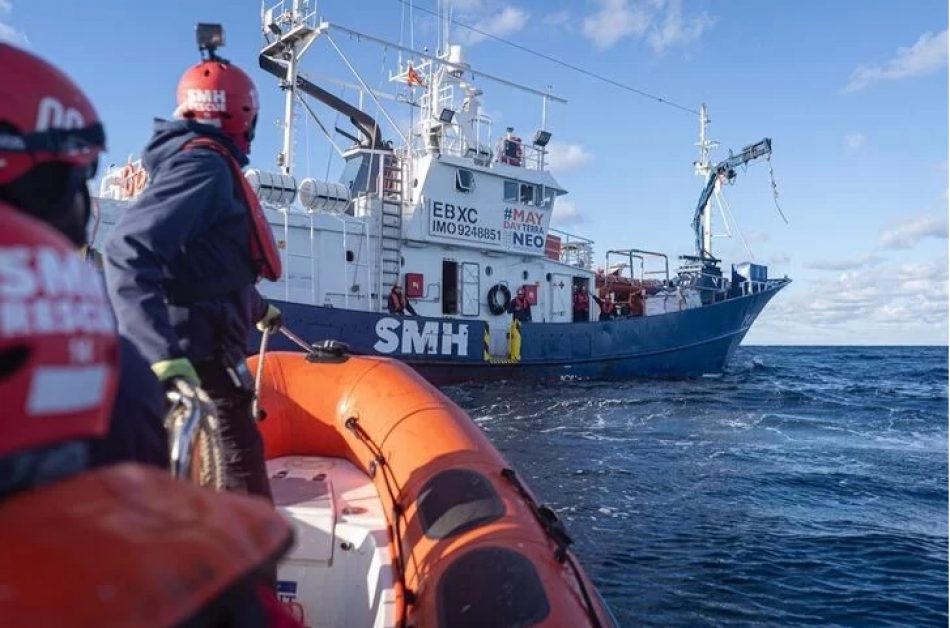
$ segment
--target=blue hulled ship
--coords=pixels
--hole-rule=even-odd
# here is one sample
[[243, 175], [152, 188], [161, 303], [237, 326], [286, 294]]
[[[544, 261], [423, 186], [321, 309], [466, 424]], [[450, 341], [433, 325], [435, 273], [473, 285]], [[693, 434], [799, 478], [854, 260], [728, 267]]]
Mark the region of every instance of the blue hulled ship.
[[[748, 262], [725, 266], [712, 253], [712, 211], [722, 185], [733, 180], [739, 167], [772, 154], [767, 138], [716, 164], [711, 161], [704, 106], [700, 115], [700, 158], [694, 166], [705, 182], [695, 212], [696, 251], [675, 259], [644, 249], [610, 250], [596, 260], [593, 241], [549, 226], [555, 201], [567, 193], [547, 168], [549, 130], [545, 127], [548, 107], [565, 102], [558, 96], [478, 71], [467, 62], [462, 47], [442, 39], [436, 53], [421, 52], [319, 19], [306, 3], [279, 3], [263, 14], [260, 67], [276, 78], [285, 98], [284, 141], [275, 173], [252, 168], [245, 173], [265, 207], [283, 257], [284, 277], [259, 289], [283, 311], [286, 325], [307, 342], [342, 341], [355, 353], [390, 356], [408, 362], [434, 383], [532, 378], [691, 377], [720, 372], [765, 306], [790, 280], [770, 278], [766, 267]], [[512, 128], [496, 129], [482, 104], [484, 85], [499, 84], [541, 101], [541, 127], [523, 138]], [[330, 181], [297, 176], [294, 136], [302, 116], [310, 116], [344, 164], [339, 179]], [[399, 68], [391, 74], [395, 95], [373, 90], [334, 39], [335, 34], [399, 51]], [[147, 183], [139, 165], [131, 164], [107, 173], [100, 187], [98, 241], [105, 238], [118, 213]], [[351, 75], [350, 79], [308, 77], [303, 70], [303, 57], [316, 45], [326, 45]], [[326, 128], [312, 105], [317, 102], [350, 121], [350, 128]], [[359, 95], [355, 104], [328, 91], [335, 86]], [[405, 115], [390, 115], [389, 107], [405, 107]]]

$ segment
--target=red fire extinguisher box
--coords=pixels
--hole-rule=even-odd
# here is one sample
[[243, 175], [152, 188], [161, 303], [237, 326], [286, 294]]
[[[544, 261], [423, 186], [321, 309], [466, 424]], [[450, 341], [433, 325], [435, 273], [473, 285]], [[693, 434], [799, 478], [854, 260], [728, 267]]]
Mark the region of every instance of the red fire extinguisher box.
[[422, 298], [424, 295], [424, 275], [421, 273], [405, 273], [405, 293], [408, 298]]
[[525, 296], [531, 306], [537, 305], [538, 302], [537, 297], [537, 285], [533, 284], [527, 284], [523, 286], [525, 292]]

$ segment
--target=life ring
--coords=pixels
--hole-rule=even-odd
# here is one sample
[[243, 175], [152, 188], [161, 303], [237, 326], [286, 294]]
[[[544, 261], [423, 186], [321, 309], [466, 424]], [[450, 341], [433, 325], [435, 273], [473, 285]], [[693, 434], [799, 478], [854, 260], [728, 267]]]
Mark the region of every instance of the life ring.
[[[487, 301], [490, 312], [494, 315], [499, 315], [505, 313], [511, 301], [511, 294], [507, 286], [500, 284], [495, 284], [489, 291], [487, 295]], [[503, 302], [500, 304], [496, 298], [500, 292]]]

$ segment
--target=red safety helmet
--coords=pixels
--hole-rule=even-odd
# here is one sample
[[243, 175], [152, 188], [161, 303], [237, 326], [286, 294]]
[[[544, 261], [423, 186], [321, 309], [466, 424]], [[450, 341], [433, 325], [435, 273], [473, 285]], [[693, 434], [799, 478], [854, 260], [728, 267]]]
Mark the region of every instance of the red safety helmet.
[[202, 61], [186, 71], [180, 79], [177, 90], [177, 100], [176, 117], [190, 119], [218, 127], [247, 155], [250, 151], [250, 144], [254, 137], [259, 108], [257, 91], [251, 79], [243, 70], [221, 59]]
[[0, 396], [4, 406], [0, 418], [0, 458], [69, 441], [103, 436], [107, 429], [117, 382], [118, 344], [111, 312], [99, 274], [82, 260], [67, 240], [48, 226], [0, 202], [0, 258], [4, 267], [0, 279]]
[[104, 130], [90, 101], [71, 79], [55, 67], [29, 52], [8, 44], [0, 43], [0, 66], [3, 70], [3, 79], [0, 83], [0, 185], [5, 185], [19, 178], [37, 166], [49, 163], [63, 163], [81, 168], [88, 179], [94, 173], [99, 154], [104, 150], [105, 142]]

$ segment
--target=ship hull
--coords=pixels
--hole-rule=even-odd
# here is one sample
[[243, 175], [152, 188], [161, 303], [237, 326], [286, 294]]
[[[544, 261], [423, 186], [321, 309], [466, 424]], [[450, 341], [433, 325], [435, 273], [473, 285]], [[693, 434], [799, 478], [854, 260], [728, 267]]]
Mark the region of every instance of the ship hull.
[[[486, 322], [451, 318], [408, 317], [274, 301], [283, 312], [285, 325], [311, 344], [331, 339], [346, 343], [355, 354], [391, 356], [406, 362], [437, 386], [472, 381], [566, 379], [688, 378], [720, 373], [766, 304], [786, 283], [782, 282], [758, 293], [737, 297], [702, 307], [652, 316], [585, 323], [527, 323], [521, 327], [521, 356], [518, 361], [490, 357]], [[297, 348], [279, 335], [271, 340], [272, 348], [293, 349]], [[258, 351], [259, 338], [252, 339], [249, 351]]]

